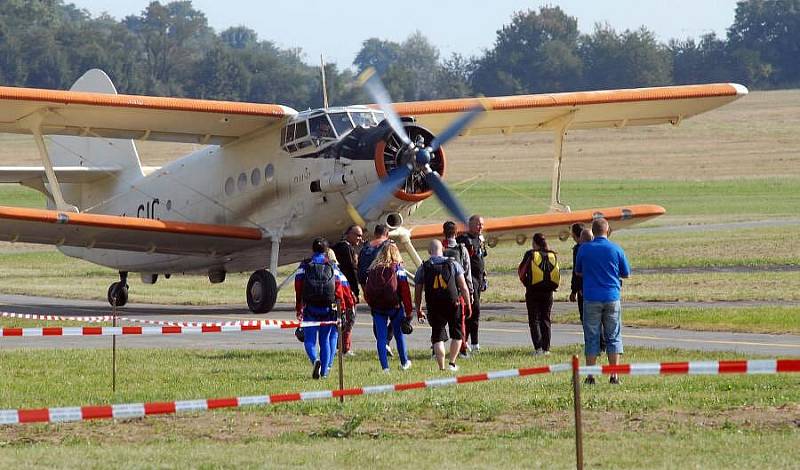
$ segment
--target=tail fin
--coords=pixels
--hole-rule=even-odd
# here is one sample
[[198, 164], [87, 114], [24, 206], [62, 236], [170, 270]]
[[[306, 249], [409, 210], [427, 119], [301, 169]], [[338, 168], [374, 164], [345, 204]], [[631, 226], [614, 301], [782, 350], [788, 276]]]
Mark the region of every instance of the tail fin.
[[[129, 189], [134, 182], [144, 176], [136, 147], [133, 140], [89, 137], [50, 136], [48, 148], [54, 167], [114, 168], [108, 172], [106, 177], [95, 180], [90, 183], [75, 183], [63, 185], [64, 199], [82, 210], [90, 209]], [[78, 79], [69, 90], [112, 94], [117, 94], [115, 87], [106, 73], [98, 69], [91, 69]]]

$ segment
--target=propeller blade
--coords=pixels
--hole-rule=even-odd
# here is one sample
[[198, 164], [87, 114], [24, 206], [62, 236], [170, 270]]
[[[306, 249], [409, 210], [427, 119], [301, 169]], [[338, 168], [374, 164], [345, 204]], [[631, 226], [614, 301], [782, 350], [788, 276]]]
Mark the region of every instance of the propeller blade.
[[466, 213], [458, 201], [444, 183], [437, 173], [430, 171], [425, 176], [427, 182], [442, 203], [454, 217], [466, 225], [468, 223], [468, 219]]
[[408, 164], [395, 169], [371, 192], [359, 203], [357, 210], [359, 214], [368, 214], [370, 210], [381, 205], [390, 197], [412, 172], [412, 167]]
[[399, 117], [392, 106], [392, 101], [388, 92], [383, 85], [374, 68], [369, 67], [360, 74], [358, 78], [358, 82], [367, 89], [367, 90], [383, 112], [386, 119], [390, 126], [407, 147], [411, 142]]
[[485, 105], [482, 102], [481, 104], [467, 111], [451, 123], [449, 127], [437, 135], [431, 143], [430, 147], [432, 152], [436, 151], [445, 143], [457, 135], [470, 123], [479, 115], [487, 109]]

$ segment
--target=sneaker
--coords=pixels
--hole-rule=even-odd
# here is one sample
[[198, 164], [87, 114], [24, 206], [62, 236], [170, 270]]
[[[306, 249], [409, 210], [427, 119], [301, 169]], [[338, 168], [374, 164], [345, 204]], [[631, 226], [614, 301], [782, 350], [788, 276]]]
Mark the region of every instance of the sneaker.
[[449, 364], [449, 370], [452, 372], [454, 372], [458, 371], [458, 367], [455, 363], [451, 362]]
[[465, 350], [465, 351], [460, 352], [459, 355], [460, 358], [468, 359], [470, 356], [469, 352]]
[[390, 357], [394, 357], [394, 354], [391, 348], [391, 346], [387, 344], [386, 346], [387, 356]]
[[318, 359], [314, 364], [312, 374], [312, 378], [315, 379], [320, 379], [321, 363]]
[[544, 350], [542, 353], [543, 355], [548, 356], [551, 354], [549, 350]]
[[353, 357], [356, 356], [355, 352], [352, 350], [348, 350], [344, 355], [349, 357]]
[[620, 385], [620, 381], [618, 376], [615, 374], [614, 374], [610, 376], [609, 383], [613, 385]]
[[400, 366], [402, 370], [407, 370], [411, 368], [412, 364], [413, 363], [409, 360]]
[[586, 385], [595, 385], [596, 383], [594, 376], [590, 375], [589, 375], [585, 378], [584, 383]]
[[390, 374], [390, 372], [391, 372], [389, 368], [386, 368], [382, 370], [382, 373], [385, 374]]
[[473, 343], [471, 346], [471, 350], [476, 353], [479, 352], [480, 352], [480, 345], [477, 343]]

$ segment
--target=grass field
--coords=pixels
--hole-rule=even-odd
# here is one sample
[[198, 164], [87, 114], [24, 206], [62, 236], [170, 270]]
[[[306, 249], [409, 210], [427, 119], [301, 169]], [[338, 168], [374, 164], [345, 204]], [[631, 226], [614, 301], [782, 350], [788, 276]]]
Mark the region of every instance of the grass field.
[[[119, 423], [101, 422], [0, 428], [0, 466], [5, 468], [54, 466], [70, 468], [99, 465], [142, 468], [185, 466], [206, 468], [272, 466], [335, 467], [370, 466], [374, 468], [406, 468], [442, 468], [500, 466], [515, 468], [575, 466], [569, 374], [561, 374], [468, 385], [452, 388], [348, 399], [343, 406], [334, 401], [289, 404], [175, 417], [158, 417]], [[681, 376], [624, 378], [621, 388], [604, 383], [583, 390], [586, 462], [591, 466], [664, 468], [669, 467], [729, 468], [733, 466], [792, 467], [800, 435], [795, 421], [800, 418], [798, 376]], [[90, 350], [54, 351], [4, 351], [0, 374], [8, 380], [0, 392], [0, 407], [38, 407], [254, 395], [334, 388], [335, 380], [311, 381], [306, 360], [299, 351], [242, 351], [122, 350], [119, 354], [118, 393], [110, 394], [107, 351]], [[424, 352], [413, 353], [414, 368], [383, 375], [372, 355], [363, 354], [348, 362], [348, 386], [414, 381], [441, 375]], [[462, 374], [542, 364], [545, 359], [528, 357], [526, 350], [490, 350], [462, 363]], [[626, 352], [626, 362], [731, 358], [735, 356], [631, 348]], [[573, 347], [557, 349], [547, 363], [564, 362], [579, 349]]]

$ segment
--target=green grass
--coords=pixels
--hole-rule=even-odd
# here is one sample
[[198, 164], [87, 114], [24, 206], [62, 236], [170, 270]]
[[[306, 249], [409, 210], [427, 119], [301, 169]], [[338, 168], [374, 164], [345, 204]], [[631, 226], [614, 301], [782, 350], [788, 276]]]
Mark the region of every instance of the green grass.
[[32, 189], [16, 185], [4, 184], [0, 184], [0, 205], [17, 207], [40, 208], [45, 208], [45, 199], [43, 195], [37, 191]]
[[[502, 466], [517, 468], [539, 466], [562, 468], [574, 465], [569, 374], [561, 374], [349, 399], [342, 405], [332, 400], [128, 421], [0, 427], [0, 466], [7, 468], [26, 466], [90, 467], [129, 466], [145, 468], [181, 466], [204, 467], [316, 466], [351, 467], [369, 461], [372, 468], [396, 467], [398, 457], [404, 467], [439, 468]], [[655, 468], [680, 466], [722, 468], [750, 463], [773, 468], [795, 465], [794, 454], [800, 435], [790, 419], [800, 401], [797, 375], [739, 376], [709, 376], [627, 377], [620, 388], [605, 384], [583, 389], [586, 460], [592, 466]], [[0, 408], [59, 406], [222, 397], [290, 392], [335, 387], [335, 380], [310, 381], [307, 361], [299, 351], [239, 351], [125, 350], [123, 341], [119, 356], [117, 394], [109, 392], [109, 350], [4, 350], [0, 371], [5, 383], [0, 390]], [[348, 386], [412, 381], [446, 375], [435, 370], [425, 351], [413, 353], [414, 368], [382, 375], [374, 355], [366, 352], [347, 362]], [[490, 350], [462, 363], [462, 373], [521, 367], [545, 362], [521, 349]], [[628, 348], [625, 362], [731, 359], [739, 355]], [[563, 362], [579, 351], [578, 347], [558, 348], [547, 362]]]
[[[772, 307], [690, 308], [625, 308], [623, 315], [625, 325], [633, 326], [663, 328], [674, 328], [703, 331], [723, 331], [780, 334], [800, 334], [800, 307], [796, 306], [788, 307]], [[554, 321], [569, 323], [579, 323], [578, 312], [554, 316]]]

